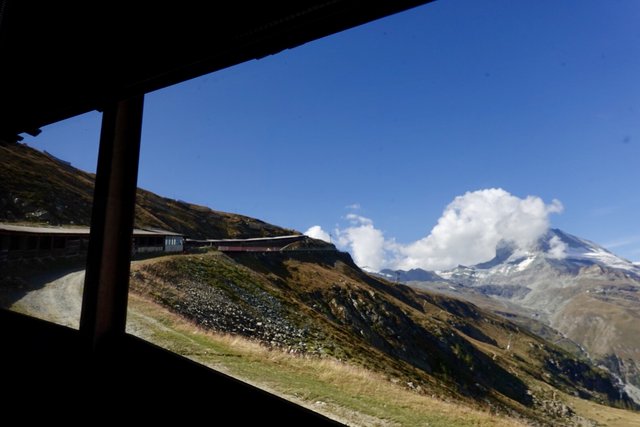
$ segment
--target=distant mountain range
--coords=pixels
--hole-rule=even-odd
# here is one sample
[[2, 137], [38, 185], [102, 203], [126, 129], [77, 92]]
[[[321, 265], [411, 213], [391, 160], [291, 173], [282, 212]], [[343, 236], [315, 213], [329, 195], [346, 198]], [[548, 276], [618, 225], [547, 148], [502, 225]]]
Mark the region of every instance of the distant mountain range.
[[584, 352], [597, 363], [605, 366], [621, 378], [630, 394], [640, 402], [640, 266], [618, 256], [595, 243], [556, 229], [550, 229], [531, 250], [523, 251], [505, 242], [498, 245], [494, 259], [472, 266], [459, 266], [450, 270], [433, 272], [417, 269], [408, 272], [385, 270], [379, 273], [391, 280], [395, 279], [421, 289], [429, 289], [464, 298], [529, 326], [543, 324], [549, 326], [577, 345], [575, 350]]
[[412, 269], [407, 271], [403, 270], [397, 270], [385, 269], [381, 270], [379, 274], [388, 280], [395, 282], [402, 282], [404, 283], [414, 281], [434, 281], [443, 280], [443, 278], [434, 272], [421, 269], [417, 268], [418, 269]]

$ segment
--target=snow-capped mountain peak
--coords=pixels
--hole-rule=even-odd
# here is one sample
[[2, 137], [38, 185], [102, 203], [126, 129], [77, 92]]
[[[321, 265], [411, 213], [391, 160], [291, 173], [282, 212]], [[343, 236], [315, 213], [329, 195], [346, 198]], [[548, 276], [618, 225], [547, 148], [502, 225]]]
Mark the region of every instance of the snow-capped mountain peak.
[[[614, 254], [603, 247], [586, 239], [582, 239], [557, 229], [550, 229], [541, 240], [543, 244], [545, 255], [552, 258], [555, 257], [560, 260], [568, 262], [587, 264], [595, 264], [612, 269], [623, 270], [640, 275], [640, 270], [637, 265], [629, 261]], [[554, 251], [555, 253], [549, 254]]]
[[518, 248], [510, 242], [500, 242], [496, 249], [496, 254], [493, 259], [469, 267], [461, 266], [448, 270], [436, 272], [443, 278], [466, 284], [471, 284], [479, 281], [486, 282], [487, 278], [509, 277], [544, 268], [550, 268], [561, 271], [562, 273], [577, 274], [584, 268], [596, 265], [606, 270], [617, 271], [640, 278], [640, 266], [616, 255], [596, 243], [575, 236], [558, 229], [550, 229], [529, 249]]
[[519, 249], [507, 243], [500, 243], [496, 249], [496, 256], [490, 261], [474, 265], [473, 269], [484, 270], [499, 268], [504, 270], [506, 266], [510, 266], [509, 270], [514, 269], [520, 272], [532, 265], [535, 260], [543, 260], [554, 261], [558, 263], [569, 264], [579, 267], [595, 264], [608, 268], [628, 271], [640, 274], [640, 270], [637, 265], [614, 254], [596, 243], [575, 236], [557, 229], [551, 229], [539, 239], [534, 247], [528, 250]]
[[558, 229], [550, 229], [529, 248], [525, 249], [516, 247], [515, 243], [503, 241], [499, 242], [496, 248], [495, 256], [490, 260], [470, 266], [459, 265], [449, 270], [427, 271], [419, 268], [408, 271], [385, 269], [378, 274], [390, 280], [403, 282], [418, 281], [430, 282], [448, 280], [461, 284], [471, 285], [487, 281], [485, 279], [527, 274], [543, 269], [551, 269], [563, 274], [575, 275], [584, 269], [593, 266], [598, 266], [603, 271], [610, 271], [614, 273], [628, 274], [640, 281], [640, 263], [634, 263], [616, 255], [603, 247], [593, 242], [570, 234]]

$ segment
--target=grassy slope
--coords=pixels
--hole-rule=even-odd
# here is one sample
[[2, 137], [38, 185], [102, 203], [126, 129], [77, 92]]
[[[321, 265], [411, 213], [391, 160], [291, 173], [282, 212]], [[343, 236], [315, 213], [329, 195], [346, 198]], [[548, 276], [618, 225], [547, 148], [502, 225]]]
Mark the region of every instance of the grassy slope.
[[[46, 155], [23, 144], [0, 145], [0, 221], [34, 222], [47, 223], [55, 225], [67, 224], [90, 225], [94, 175], [85, 172], [59, 162]], [[152, 227], [173, 230], [184, 234], [192, 238], [241, 238], [298, 234], [293, 230], [281, 228], [250, 217], [211, 210], [209, 208], [161, 197], [153, 193], [140, 189], [137, 196], [136, 227]]]
[[[405, 425], [454, 426], [524, 426], [524, 421], [477, 409], [451, 399], [447, 401], [428, 394], [417, 394], [373, 371], [333, 360], [314, 357], [303, 357], [272, 349], [236, 335], [217, 334], [199, 327], [159, 305], [137, 295], [130, 295], [128, 331], [201, 363], [275, 393], [347, 424], [369, 426]], [[592, 420], [601, 426], [618, 427], [640, 427], [640, 418], [637, 413], [601, 405], [558, 392], [558, 398], [567, 401], [585, 421], [585, 426], [590, 425], [587, 420]]]
[[197, 327], [183, 318], [167, 311], [164, 307], [135, 295], [130, 298], [129, 331], [180, 354], [287, 398], [342, 422], [354, 425], [380, 426], [393, 425], [466, 426], [525, 426], [521, 421], [483, 411], [458, 403], [423, 394], [418, 394], [390, 381], [378, 373], [333, 359], [292, 355], [280, 350], [270, 349], [253, 341], [241, 337], [213, 333]]
[[[603, 402], [614, 401], [618, 396], [605, 374], [582, 363], [556, 347], [496, 316], [483, 312], [470, 304], [413, 290], [374, 279], [364, 274], [342, 255], [292, 254], [269, 255], [243, 254], [232, 259], [217, 252], [201, 255], [169, 258], [138, 267], [133, 274], [132, 289], [137, 293], [158, 302], [207, 329], [234, 333], [278, 349], [315, 356], [318, 363], [328, 357], [374, 372], [412, 395], [422, 396], [435, 394], [465, 407], [523, 415], [528, 418], [555, 425], [570, 424], [577, 419], [568, 400], [560, 396], [576, 394]], [[269, 331], [269, 320], [275, 318], [284, 319]], [[350, 407], [360, 410], [356, 398]], [[231, 316], [232, 323], [223, 322]]]

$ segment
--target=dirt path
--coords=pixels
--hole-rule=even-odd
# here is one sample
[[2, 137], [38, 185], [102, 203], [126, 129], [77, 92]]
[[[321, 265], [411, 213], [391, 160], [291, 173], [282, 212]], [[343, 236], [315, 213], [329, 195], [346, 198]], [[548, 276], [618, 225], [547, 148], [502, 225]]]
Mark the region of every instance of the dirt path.
[[79, 325], [82, 300], [82, 295], [85, 271], [76, 271], [50, 281], [44, 283], [41, 288], [31, 290], [12, 304], [10, 308], [13, 310], [77, 329]]
[[[9, 309], [76, 329], [79, 328], [85, 270], [67, 272], [58, 272], [34, 277], [28, 280], [28, 284], [14, 289], [8, 288], [0, 289], [0, 301], [8, 302], [2, 304]], [[163, 257], [136, 261], [132, 261], [132, 271], [142, 265], [157, 262]], [[139, 326], [134, 323], [127, 326], [141, 333]]]

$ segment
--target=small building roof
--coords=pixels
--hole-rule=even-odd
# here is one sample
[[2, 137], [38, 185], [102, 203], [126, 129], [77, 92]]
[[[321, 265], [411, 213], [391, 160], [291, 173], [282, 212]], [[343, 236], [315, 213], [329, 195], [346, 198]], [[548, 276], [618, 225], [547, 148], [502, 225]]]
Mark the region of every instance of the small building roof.
[[140, 236], [147, 235], [158, 236], [160, 235], [165, 236], [169, 236], [184, 237], [184, 235], [170, 230], [166, 230], [158, 229], [152, 228], [154, 229], [134, 229], [133, 232], [134, 236]]
[[59, 227], [47, 226], [27, 225], [0, 223], [0, 231], [5, 231], [29, 234], [40, 234], [63, 235], [89, 235], [89, 227], [80, 226], [76, 227], [71, 226]]
[[203, 241], [210, 243], [226, 243], [224, 244], [233, 243], [260, 242], [272, 241], [277, 240], [300, 240], [305, 238], [305, 235], [299, 234], [301, 235], [287, 235], [283, 236], [261, 237], [257, 238], [237, 239], [207, 239]]
[[[90, 228], [85, 226], [63, 226], [27, 225], [0, 223], [0, 231], [4, 231], [16, 233], [46, 235], [63, 235], [67, 236], [71, 235], [84, 236], [89, 236], [90, 232]], [[183, 236], [182, 234], [167, 230], [153, 229], [133, 229], [133, 236]]]

